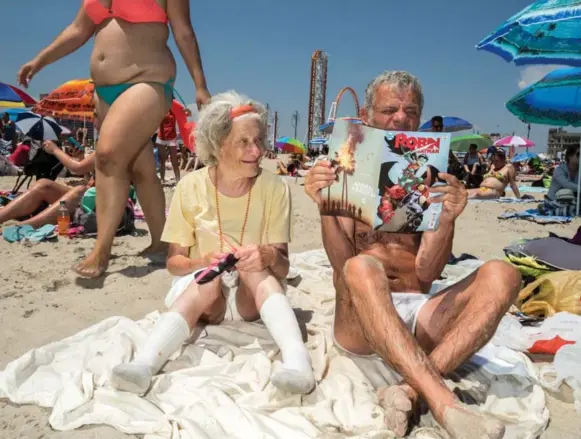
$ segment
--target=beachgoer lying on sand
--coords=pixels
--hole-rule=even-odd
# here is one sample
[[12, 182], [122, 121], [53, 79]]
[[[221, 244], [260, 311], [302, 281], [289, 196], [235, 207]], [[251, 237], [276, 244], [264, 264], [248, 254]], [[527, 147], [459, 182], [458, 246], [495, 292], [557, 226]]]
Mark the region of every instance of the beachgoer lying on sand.
[[[20, 225], [30, 225], [37, 228], [47, 224], [56, 224], [60, 201], [65, 202], [71, 216], [73, 215], [87, 189], [94, 184], [87, 178], [85, 184], [81, 184], [74, 187], [64, 185], [48, 179], [41, 179], [34, 183], [29, 190], [11, 202], [7, 206], [0, 209], [0, 224], [13, 219], [18, 219]], [[43, 147], [45, 151], [56, 156], [71, 173], [78, 175], [87, 175], [95, 170], [95, 157], [94, 153], [88, 155], [78, 162], [62, 150], [52, 141], [45, 141]]]
[[172, 102], [176, 72], [176, 61], [167, 44], [170, 29], [196, 87], [196, 103], [200, 106], [211, 97], [207, 88], [196, 37], [190, 20], [190, 2], [186, 0], [82, 0], [77, 14], [72, 23], [49, 45], [32, 60], [22, 66], [18, 74], [18, 82], [27, 88], [33, 76], [45, 67], [79, 49], [90, 40], [94, 42], [90, 70], [99, 99], [96, 104], [102, 119], [96, 162], [97, 213], [98, 231], [95, 245], [91, 253], [72, 269], [81, 277], [94, 278], [101, 276], [107, 269], [116, 232], [124, 213], [131, 180], [135, 182], [137, 194], [146, 194], [139, 201], [149, 225], [152, 244], [145, 252], [154, 253], [166, 250], [160, 239], [165, 221], [165, 200], [162, 186], [157, 176], [153, 151], [150, 142], [151, 135], [160, 125]]
[[477, 199], [496, 199], [505, 196], [505, 189], [510, 184], [516, 198], [521, 198], [516, 179], [516, 171], [513, 165], [507, 162], [505, 152], [502, 148], [498, 148], [492, 157], [492, 162], [489, 171], [483, 176], [483, 180], [478, 189], [470, 189], [467, 197]]
[[230, 252], [238, 259], [236, 266], [238, 278], [235, 311], [246, 321], [262, 319], [282, 353], [284, 368], [270, 379], [275, 386], [294, 393], [308, 393], [315, 385], [309, 354], [303, 342], [296, 318], [282, 285], [289, 268], [287, 244], [290, 240], [291, 200], [288, 185], [275, 175], [261, 169], [260, 163], [266, 144], [266, 110], [263, 106], [233, 92], [217, 94], [201, 110], [196, 128], [196, 150], [206, 167], [185, 176], [176, 187], [162, 239], [170, 244], [167, 266], [169, 272], [176, 277], [174, 287], [181, 282], [183, 286], [169, 311], [161, 316], [148, 340], [130, 363], [115, 366], [112, 376], [113, 385], [120, 389], [140, 394], [147, 392], [153, 375], [157, 374], [167, 360], [190, 336], [192, 329], [199, 323], [220, 324], [227, 310], [224, 280], [220, 277], [200, 286], [194, 281], [195, 273], [216, 262]]
[[[454, 439], [497, 439], [503, 436], [505, 428], [502, 422], [490, 419], [461, 403], [445, 384], [441, 376], [453, 371], [487, 343], [493, 335], [500, 320], [518, 295], [521, 282], [520, 273], [509, 264], [501, 261], [488, 261], [474, 274], [434, 296], [426, 296], [435, 280], [439, 279], [451, 253], [455, 222], [467, 204], [467, 190], [455, 177], [443, 173], [438, 176], [449, 184], [429, 189], [443, 197], [443, 206], [438, 229], [430, 232], [410, 234], [379, 233], [350, 218], [321, 216], [323, 243], [333, 269], [336, 294], [334, 333], [335, 342], [345, 354], [354, 356], [377, 354], [403, 377], [401, 384], [378, 390], [379, 401], [384, 408], [387, 425], [399, 437], [404, 436], [408, 428], [408, 419], [416, 409], [420, 397], [425, 401], [435, 418]], [[367, 88], [361, 118], [365, 124], [385, 130], [418, 131], [423, 104], [423, 92], [418, 80], [407, 72], [388, 71], [375, 78]], [[321, 189], [328, 187], [335, 181], [335, 173], [328, 162], [320, 162], [307, 173], [305, 191], [318, 205], [322, 207]]]

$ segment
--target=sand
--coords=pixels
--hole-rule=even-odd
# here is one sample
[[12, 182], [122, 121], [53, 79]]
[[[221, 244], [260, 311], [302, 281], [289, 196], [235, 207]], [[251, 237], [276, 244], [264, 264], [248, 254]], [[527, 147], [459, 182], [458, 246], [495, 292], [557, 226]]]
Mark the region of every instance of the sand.
[[[121, 315], [136, 319], [155, 309], [163, 309], [163, 302], [170, 283], [170, 276], [164, 268], [164, 261], [152, 261], [135, 256], [150, 243], [144, 222], [138, 222], [138, 236], [117, 237], [113, 250], [114, 258], [105, 277], [96, 281], [78, 280], [68, 268], [89, 252], [94, 243], [93, 239], [62, 239], [57, 242], [41, 243], [30, 247], [18, 244], [10, 244], [0, 238], [0, 251], [2, 266], [0, 297], [0, 332], [3, 336], [0, 342], [0, 368], [31, 349], [69, 336], [110, 316]], [[524, 205], [502, 205], [494, 203], [469, 204], [457, 223], [453, 254], [469, 253], [482, 259], [503, 258], [502, 248], [511, 242], [520, 238], [545, 237], [550, 231], [570, 238], [581, 224], [580, 219], [568, 225], [539, 225], [524, 221], [498, 221], [497, 216], [508, 208], [525, 209]], [[48, 424], [49, 411], [35, 406], [15, 406], [2, 401], [0, 405], [0, 438], [49, 439], [114, 439], [128, 437], [106, 426], [86, 427], [73, 432], [54, 432]], [[294, 241], [290, 244], [290, 251], [297, 252], [322, 247], [318, 214], [309, 198], [305, 195], [301, 180], [289, 179], [293, 200]], [[555, 397], [549, 396], [551, 423], [543, 439], [571, 439], [579, 437], [581, 419], [575, 412], [569, 394], [565, 391]], [[0, 177], [0, 190], [11, 190], [15, 180], [11, 177]], [[274, 169], [276, 161], [266, 160], [263, 166], [270, 170]], [[170, 202], [173, 188], [166, 186], [166, 202]]]

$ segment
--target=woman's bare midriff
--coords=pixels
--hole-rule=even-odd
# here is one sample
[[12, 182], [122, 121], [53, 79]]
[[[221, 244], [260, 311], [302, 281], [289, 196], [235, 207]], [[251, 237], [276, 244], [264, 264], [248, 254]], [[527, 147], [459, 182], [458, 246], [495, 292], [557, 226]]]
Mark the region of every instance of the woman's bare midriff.
[[103, 23], [96, 33], [90, 64], [91, 77], [96, 85], [106, 85], [143, 82], [156, 82], [163, 83], [176, 76], [176, 65], [175, 60], [167, 44], [169, 33], [167, 25], [160, 23], [130, 23], [113, 19]]
[[500, 194], [501, 194], [505, 191], [506, 185], [502, 182], [497, 179], [498, 178], [489, 177], [484, 179], [480, 186], [492, 189], [496, 191]]

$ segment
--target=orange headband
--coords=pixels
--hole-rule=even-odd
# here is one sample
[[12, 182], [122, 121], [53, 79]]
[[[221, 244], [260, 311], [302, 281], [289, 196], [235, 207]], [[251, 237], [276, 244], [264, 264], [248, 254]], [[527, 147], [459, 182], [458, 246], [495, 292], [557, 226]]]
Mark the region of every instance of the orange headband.
[[232, 120], [243, 115], [250, 113], [257, 113], [256, 109], [251, 105], [239, 105], [241, 106], [233, 107], [230, 111], [230, 120]]

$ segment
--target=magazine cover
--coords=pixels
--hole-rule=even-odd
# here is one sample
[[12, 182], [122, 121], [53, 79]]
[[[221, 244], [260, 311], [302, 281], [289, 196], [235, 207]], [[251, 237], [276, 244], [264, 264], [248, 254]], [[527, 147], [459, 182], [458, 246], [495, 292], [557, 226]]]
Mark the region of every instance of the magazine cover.
[[431, 200], [429, 187], [443, 184], [437, 177], [438, 173], [447, 171], [450, 146], [450, 133], [385, 131], [362, 125], [354, 124], [344, 120], [336, 120], [329, 143], [329, 158], [336, 170], [337, 182], [324, 192], [323, 212], [330, 215], [351, 217], [371, 227], [377, 231], [407, 233], [437, 229], [442, 205]]

